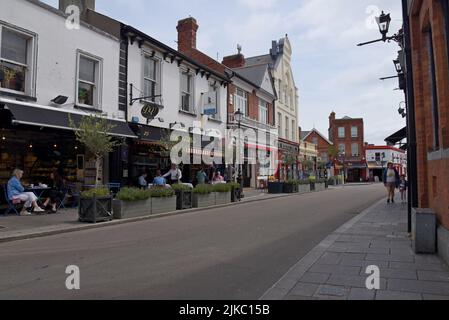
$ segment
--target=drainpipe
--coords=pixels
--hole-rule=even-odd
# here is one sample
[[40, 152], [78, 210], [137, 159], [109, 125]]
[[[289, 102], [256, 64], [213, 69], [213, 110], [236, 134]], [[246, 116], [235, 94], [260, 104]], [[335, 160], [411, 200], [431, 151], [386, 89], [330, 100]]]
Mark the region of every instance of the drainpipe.
[[415, 110], [414, 88], [413, 77], [412, 61], [411, 48], [411, 32], [409, 15], [408, 4], [408, 0], [402, 0], [404, 27], [403, 25], [404, 33], [404, 49], [406, 64], [406, 91], [407, 113], [407, 129], [408, 151], [408, 166], [409, 184], [408, 219], [408, 232], [411, 233], [412, 226], [411, 226], [412, 208], [418, 208], [418, 190], [417, 167], [417, 153], [416, 132], [415, 119], [416, 121]]

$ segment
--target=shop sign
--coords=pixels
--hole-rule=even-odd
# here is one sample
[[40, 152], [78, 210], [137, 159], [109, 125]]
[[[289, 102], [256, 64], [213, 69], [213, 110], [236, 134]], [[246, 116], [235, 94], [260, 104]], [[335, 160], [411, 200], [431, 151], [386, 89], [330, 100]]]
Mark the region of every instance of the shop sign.
[[284, 153], [299, 154], [299, 147], [295, 146], [292, 145], [287, 143], [281, 142], [279, 142], [279, 149], [283, 151]]
[[146, 103], [143, 107], [141, 113], [144, 118], [148, 120], [154, 120], [157, 115], [159, 114], [159, 110], [160, 110], [159, 106], [155, 104]]

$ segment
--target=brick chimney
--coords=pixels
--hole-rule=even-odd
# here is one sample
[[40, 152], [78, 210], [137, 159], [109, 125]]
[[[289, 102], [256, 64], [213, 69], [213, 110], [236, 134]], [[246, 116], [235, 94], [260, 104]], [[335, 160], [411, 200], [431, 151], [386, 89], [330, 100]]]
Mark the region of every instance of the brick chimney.
[[224, 57], [222, 63], [223, 64], [232, 69], [233, 68], [237, 68], [244, 67], [245, 65], [245, 58], [243, 54], [239, 53], [238, 54]]
[[78, 7], [78, 9], [79, 7], [82, 18], [86, 16], [86, 13], [88, 9], [94, 11], [95, 11], [95, 0], [59, 0], [59, 10], [65, 12], [67, 7], [71, 5], [79, 6]]
[[337, 120], [336, 119], [336, 114], [337, 113], [333, 112], [330, 114], [329, 121], [329, 127], [332, 127], [333, 121]]
[[178, 51], [182, 52], [186, 52], [190, 49], [196, 49], [197, 37], [197, 32], [199, 28], [197, 22], [194, 18], [191, 17], [178, 21], [177, 29], [178, 33]]

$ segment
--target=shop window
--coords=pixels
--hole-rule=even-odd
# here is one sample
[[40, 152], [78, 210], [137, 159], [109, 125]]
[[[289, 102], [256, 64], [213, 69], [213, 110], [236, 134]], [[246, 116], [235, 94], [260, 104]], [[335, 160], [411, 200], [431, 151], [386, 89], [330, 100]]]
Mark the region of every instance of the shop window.
[[259, 99], [259, 121], [264, 124], [268, 124], [268, 103], [265, 101], [261, 99]]
[[143, 95], [144, 97], [148, 97], [146, 101], [152, 102], [156, 102], [157, 96], [161, 95], [161, 62], [156, 58], [145, 55], [144, 58], [144, 64]]
[[433, 38], [432, 29], [427, 34], [427, 47], [429, 56], [430, 66], [430, 74], [431, 96], [431, 108], [433, 124], [433, 137], [434, 139], [433, 144], [434, 150], [438, 150], [440, 147], [440, 139], [439, 135], [440, 131], [439, 120], [439, 110], [437, 90], [436, 74], [435, 55], [434, 56]]
[[77, 104], [83, 106], [91, 107], [96, 109], [101, 110], [101, 83], [102, 63], [101, 59], [82, 52], [78, 50], [78, 61], [77, 84]]
[[20, 94], [33, 95], [34, 64], [35, 40], [35, 35], [7, 27], [0, 24], [0, 90], [5, 91], [9, 91]]
[[185, 112], [192, 113], [192, 114], [196, 113], [194, 106], [194, 78], [192, 74], [188, 72], [184, 71], [181, 71], [181, 110]]

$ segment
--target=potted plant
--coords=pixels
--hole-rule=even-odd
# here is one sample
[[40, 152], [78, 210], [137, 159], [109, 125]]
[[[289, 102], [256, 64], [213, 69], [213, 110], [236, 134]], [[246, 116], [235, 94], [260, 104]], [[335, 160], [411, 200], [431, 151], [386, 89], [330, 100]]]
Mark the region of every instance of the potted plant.
[[221, 205], [231, 203], [231, 192], [232, 188], [230, 185], [226, 184], [217, 184], [212, 187], [212, 190], [215, 194], [215, 205]]
[[214, 206], [215, 204], [215, 193], [212, 193], [212, 187], [211, 185], [203, 184], [199, 184], [194, 188], [193, 193], [193, 208], [200, 208]]
[[88, 93], [87, 89], [83, 88], [79, 88], [78, 100], [80, 104], [86, 104], [86, 100], [87, 100]]
[[283, 193], [283, 187], [284, 183], [283, 182], [275, 181], [272, 181], [268, 182], [268, 193], [271, 194], [279, 194]]
[[132, 218], [133, 217], [145, 216], [151, 214], [151, 193], [147, 190], [143, 190], [136, 188], [122, 188], [113, 201], [113, 211], [114, 219]]
[[238, 183], [233, 182], [228, 184], [231, 188], [231, 202], [235, 203], [236, 202], [241, 201], [241, 185]]
[[107, 188], [95, 188], [90, 190], [82, 192], [79, 201], [79, 221], [93, 223], [109, 221], [113, 220], [112, 208], [112, 204], [111, 197]]
[[183, 184], [175, 184], [171, 186], [173, 187], [172, 188], [175, 192], [177, 199], [177, 210], [183, 210], [192, 208], [193, 202], [193, 189]]
[[316, 178], [315, 176], [311, 176], [309, 177], [310, 187], [310, 191], [313, 191], [311, 192], [315, 191], [315, 186]]
[[[83, 144], [90, 153], [94, 156], [96, 172], [95, 175], [95, 188], [84, 194], [92, 197], [84, 197], [82, 206], [80, 202], [79, 211], [80, 220], [83, 220], [93, 214], [100, 219], [104, 214], [103, 208], [108, 208], [112, 218], [112, 196], [110, 195], [108, 190], [107, 195], [103, 193], [104, 189], [99, 187], [102, 180], [100, 176], [103, 158], [111, 152], [112, 152], [115, 147], [121, 145], [122, 143], [115, 140], [112, 136], [108, 135], [114, 127], [114, 125], [110, 124], [106, 119], [92, 115], [83, 117], [77, 125], [68, 115], [70, 125], [75, 132], [76, 140]], [[100, 196], [103, 204], [99, 206], [97, 201]], [[98, 212], [91, 213], [91, 210], [98, 210]], [[98, 219], [94, 218], [94, 222], [98, 221]], [[95, 192], [100, 192], [100, 194], [95, 194]], [[84, 212], [84, 210], [88, 210], [88, 212]], [[91, 203], [86, 203], [91, 200]]]
[[298, 192], [302, 194], [307, 193], [309, 193], [311, 190], [311, 185], [309, 180], [303, 180], [298, 182]]
[[325, 191], [326, 189], [326, 187], [325, 180], [319, 179], [315, 181], [315, 191]]
[[171, 189], [159, 188], [154, 188], [150, 190], [151, 198], [151, 214], [158, 214], [172, 212], [176, 211], [177, 201], [175, 191]]
[[293, 193], [297, 193], [298, 191], [298, 185], [297, 181], [293, 180], [289, 180], [285, 182], [284, 181], [283, 188], [283, 193], [291, 194]]

